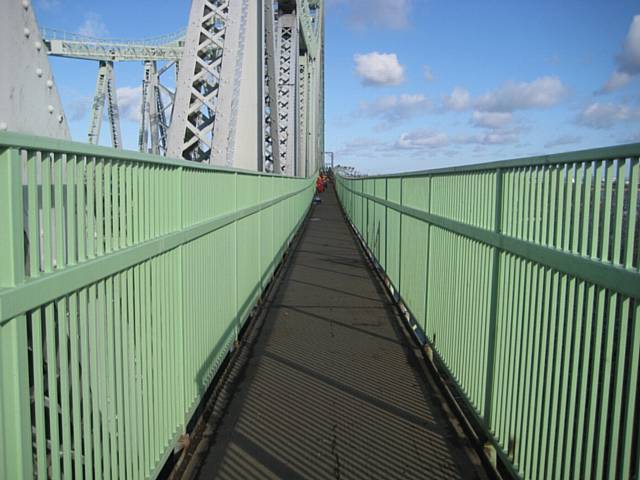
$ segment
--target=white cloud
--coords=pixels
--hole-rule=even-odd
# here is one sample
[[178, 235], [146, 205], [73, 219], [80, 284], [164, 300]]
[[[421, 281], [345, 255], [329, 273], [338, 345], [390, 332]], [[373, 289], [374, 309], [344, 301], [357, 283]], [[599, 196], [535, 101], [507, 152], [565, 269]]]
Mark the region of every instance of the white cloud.
[[631, 142], [633, 143], [640, 142], [640, 131], [638, 131], [626, 137], [625, 137], [620, 141], [625, 142]]
[[435, 80], [435, 76], [432, 70], [428, 65], [424, 65], [423, 68], [423, 75], [426, 81], [430, 82]]
[[125, 119], [134, 122], [139, 123], [141, 118], [140, 112], [141, 104], [141, 87], [132, 87], [126, 86], [124, 87], [117, 88], [117, 94], [119, 110], [121, 119]]
[[[337, 6], [344, 6], [348, 8], [347, 19], [352, 28], [360, 30], [371, 26], [389, 29], [399, 30], [408, 28], [410, 15], [412, 0], [331, 0], [327, 3], [329, 8]], [[338, 11], [335, 15], [339, 15]]]
[[578, 143], [582, 140], [582, 137], [574, 135], [562, 135], [552, 139], [545, 144], [543, 148], [549, 148], [559, 146], [570, 145]]
[[85, 119], [92, 105], [92, 98], [88, 97], [79, 97], [70, 101], [65, 107], [65, 112], [69, 121], [77, 121]]
[[618, 89], [628, 84], [632, 77], [640, 73], [640, 15], [634, 16], [628, 32], [621, 52], [616, 58], [616, 68], [609, 78], [597, 93], [607, 93]]
[[600, 90], [596, 93], [607, 93], [621, 88], [631, 81], [632, 76], [625, 72], [621, 72], [616, 70], [612, 73], [610, 77]]
[[[557, 76], [544, 76], [529, 82], [520, 82], [508, 81], [501, 86], [478, 97], [472, 97], [468, 90], [462, 87], [455, 87], [451, 94], [443, 96], [443, 106], [445, 110], [462, 111], [473, 108], [478, 112], [485, 112], [493, 115], [481, 115], [481, 113], [475, 113], [472, 119], [472, 123], [478, 126], [485, 126], [491, 128], [496, 128], [510, 121], [510, 116], [496, 114], [510, 114], [517, 110], [552, 107], [561, 102], [568, 93], [568, 89]], [[488, 124], [493, 122], [494, 126]]]
[[363, 84], [368, 85], [380, 86], [389, 85], [400, 85], [404, 80], [404, 68], [399, 62], [396, 53], [385, 53], [374, 52], [366, 54], [358, 54], [354, 55], [354, 59], [356, 66], [356, 71]]
[[513, 117], [511, 112], [486, 112], [474, 111], [471, 120], [472, 126], [495, 129], [503, 127], [513, 121]]
[[623, 51], [617, 58], [618, 63], [621, 71], [634, 75], [640, 73], [640, 15], [636, 15], [633, 19], [623, 46]]
[[373, 152], [377, 151], [383, 144], [381, 141], [370, 138], [356, 138], [347, 142], [341, 147], [336, 150], [336, 155], [339, 157], [368, 157]]
[[428, 98], [421, 94], [403, 94], [398, 96], [394, 95], [381, 97], [371, 103], [363, 102], [360, 104], [359, 111], [363, 115], [382, 118], [388, 124], [396, 123], [416, 116], [427, 112], [431, 109], [432, 103]]
[[401, 134], [396, 143], [397, 148], [404, 149], [430, 149], [448, 146], [450, 142], [448, 135], [442, 132], [437, 132], [426, 130], [419, 130]]
[[529, 82], [515, 82], [511, 81], [507, 82], [496, 90], [489, 92], [476, 99], [475, 104], [476, 108], [483, 111], [500, 112], [511, 112], [515, 110], [534, 108], [542, 108], [551, 107], [559, 103], [567, 94], [568, 90], [558, 77], [552, 76], [544, 76]]
[[444, 104], [446, 108], [451, 110], [460, 111], [465, 110], [471, 107], [471, 97], [469, 91], [461, 87], [455, 87], [451, 94], [444, 97]]
[[88, 12], [85, 16], [84, 22], [80, 26], [76, 32], [80, 35], [90, 37], [103, 37], [108, 34], [108, 30], [106, 26], [102, 21], [101, 17], [97, 14], [92, 12]]
[[495, 145], [514, 144], [518, 142], [519, 138], [518, 133], [514, 131], [495, 131], [483, 135], [479, 137], [477, 143], [484, 145]]
[[595, 102], [585, 107], [583, 111], [578, 114], [577, 121], [578, 124], [593, 128], [602, 129], [608, 128], [619, 122], [625, 121], [640, 117], [640, 109], [635, 109], [626, 105], [611, 103], [603, 103]]
[[396, 142], [395, 147], [399, 149], [412, 150], [425, 150], [436, 149], [458, 145], [473, 145], [484, 146], [514, 144], [518, 142], [519, 136], [517, 130], [496, 130], [482, 134], [475, 134], [451, 136], [444, 132], [440, 132], [429, 130], [418, 130], [401, 134]]
[[516, 144], [519, 138], [518, 131], [514, 130], [495, 130], [487, 133], [454, 137], [453, 141], [457, 144], [493, 145]]

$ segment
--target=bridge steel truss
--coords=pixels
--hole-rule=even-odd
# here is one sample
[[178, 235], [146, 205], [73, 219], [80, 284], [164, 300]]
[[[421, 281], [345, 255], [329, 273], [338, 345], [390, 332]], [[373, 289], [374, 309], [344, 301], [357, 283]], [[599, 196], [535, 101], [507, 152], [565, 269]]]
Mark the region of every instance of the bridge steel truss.
[[112, 61], [100, 61], [99, 66], [96, 84], [96, 90], [92, 110], [89, 132], [88, 137], [89, 143], [95, 144], [99, 144], [100, 133], [103, 116], [103, 109], [106, 100], [112, 145], [115, 148], [122, 148], [121, 132], [120, 125], [120, 117], [117, 99], [117, 93], [115, 85], [115, 77]]
[[[182, 70], [179, 76], [173, 117], [169, 128], [168, 155], [206, 163], [303, 176], [316, 169], [322, 148], [320, 106], [310, 104], [322, 98], [321, 68], [323, 23], [321, 3], [304, 0], [278, 2], [277, 7], [270, 1], [250, 3], [245, 0], [193, 0], [182, 60]], [[263, 80], [256, 84], [256, 75]], [[304, 64], [304, 73], [298, 70]]]
[[43, 28], [44, 43], [48, 55], [98, 61], [97, 83], [89, 127], [88, 140], [96, 145], [99, 141], [104, 105], [106, 99], [112, 147], [122, 147], [113, 63], [128, 61], [142, 62], [143, 66], [138, 142], [140, 151], [205, 163], [299, 176], [305, 176], [316, 170], [322, 161], [323, 140], [323, 8], [320, 0], [253, 1], [245, 0], [192, 0], [188, 28], [177, 33], [140, 41], [98, 39]]

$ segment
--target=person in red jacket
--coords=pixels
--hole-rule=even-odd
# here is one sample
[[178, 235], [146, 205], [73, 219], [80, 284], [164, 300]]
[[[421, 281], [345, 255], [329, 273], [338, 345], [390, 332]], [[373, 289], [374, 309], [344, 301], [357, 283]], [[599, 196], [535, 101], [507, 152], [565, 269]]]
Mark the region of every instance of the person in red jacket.
[[319, 176], [316, 181], [317, 194], [318, 193], [323, 193], [325, 186], [322, 176]]

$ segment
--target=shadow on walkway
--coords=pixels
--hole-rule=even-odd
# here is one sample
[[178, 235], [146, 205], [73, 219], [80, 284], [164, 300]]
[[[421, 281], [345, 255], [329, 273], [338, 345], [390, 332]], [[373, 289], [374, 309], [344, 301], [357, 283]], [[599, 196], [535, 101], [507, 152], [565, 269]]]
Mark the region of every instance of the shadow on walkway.
[[480, 467], [450, 423], [440, 404], [440, 400], [425, 381], [419, 362], [401, 329], [396, 312], [366, 261], [342, 215], [331, 187], [323, 196], [323, 203], [315, 207], [268, 311], [258, 340], [199, 472], [200, 478], [242, 479], [253, 478], [366, 479], [419, 478], [452, 479], [484, 478]]

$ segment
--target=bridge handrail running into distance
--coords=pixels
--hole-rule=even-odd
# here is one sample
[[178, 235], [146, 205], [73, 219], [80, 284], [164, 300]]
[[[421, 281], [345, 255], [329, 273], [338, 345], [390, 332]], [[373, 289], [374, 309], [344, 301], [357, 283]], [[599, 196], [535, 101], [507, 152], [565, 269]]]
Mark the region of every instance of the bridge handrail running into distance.
[[92, 478], [97, 474], [143, 478], [155, 476], [174, 447], [211, 381], [263, 291], [308, 210], [315, 187], [314, 179], [250, 172], [72, 142], [0, 132], [0, 221], [3, 226], [0, 237], [0, 330], [2, 426], [1, 464], [8, 468], [4, 478], [31, 478], [32, 458], [38, 479], [61, 474]]
[[640, 354], [640, 160], [640, 143], [622, 146], [413, 173], [367, 177], [336, 176], [337, 192], [346, 213], [401, 306], [427, 353], [462, 395], [469, 417], [487, 436], [486, 442], [521, 478], [638, 478], [640, 421], [638, 382]]

